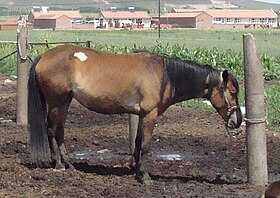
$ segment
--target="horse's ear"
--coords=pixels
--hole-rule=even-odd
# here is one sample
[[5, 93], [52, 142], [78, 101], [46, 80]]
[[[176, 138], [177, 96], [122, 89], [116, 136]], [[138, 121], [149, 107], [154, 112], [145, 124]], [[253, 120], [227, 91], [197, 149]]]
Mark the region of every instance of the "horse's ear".
[[228, 75], [228, 70], [224, 70], [222, 73], [223, 82], [226, 83], [228, 82], [229, 74]]

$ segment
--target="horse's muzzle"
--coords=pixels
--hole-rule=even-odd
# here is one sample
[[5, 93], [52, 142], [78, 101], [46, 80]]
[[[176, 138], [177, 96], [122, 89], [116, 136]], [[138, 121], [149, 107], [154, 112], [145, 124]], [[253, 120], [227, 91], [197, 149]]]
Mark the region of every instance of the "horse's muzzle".
[[232, 129], [239, 128], [242, 122], [242, 113], [240, 107], [237, 107], [235, 108], [230, 111], [229, 112], [228, 116], [229, 116], [227, 123], [227, 128]]

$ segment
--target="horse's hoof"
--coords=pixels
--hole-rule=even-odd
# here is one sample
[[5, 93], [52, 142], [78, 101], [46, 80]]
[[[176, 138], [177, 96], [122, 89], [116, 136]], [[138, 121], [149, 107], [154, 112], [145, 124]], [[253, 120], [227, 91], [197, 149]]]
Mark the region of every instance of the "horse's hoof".
[[152, 185], [153, 181], [154, 180], [148, 179], [145, 180], [144, 181], [143, 179], [142, 184], [147, 185]]
[[70, 163], [66, 165], [67, 168], [72, 170], [76, 168]]
[[150, 185], [152, 182], [152, 180], [149, 174], [150, 173], [144, 173], [142, 179], [141, 183], [145, 184], [146, 185]]
[[135, 172], [137, 172], [137, 168], [138, 169], [136, 165], [136, 163], [130, 163], [130, 165], [131, 169]]
[[149, 173], [145, 172], [141, 172], [137, 174], [136, 173], [136, 177], [137, 181], [143, 184], [149, 184], [147, 185], [151, 184], [152, 181], [150, 176]]
[[65, 166], [62, 164], [56, 164], [55, 167], [55, 169], [64, 169], [65, 171]]
[[34, 167], [41, 168], [51, 168], [52, 166], [50, 161], [40, 161], [42, 162], [38, 162], [34, 164], [36, 166]]

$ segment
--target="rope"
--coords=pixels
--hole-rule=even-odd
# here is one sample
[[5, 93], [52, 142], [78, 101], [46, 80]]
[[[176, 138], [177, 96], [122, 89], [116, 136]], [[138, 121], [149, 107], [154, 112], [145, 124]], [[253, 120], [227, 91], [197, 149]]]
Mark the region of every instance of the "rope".
[[257, 124], [266, 122], [267, 118], [266, 116], [263, 118], [244, 118], [245, 121], [251, 124]]
[[33, 59], [29, 56], [27, 54], [28, 59], [33, 63], [34, 63]]
[[27, 52], [25, 56], [22, 55], [21, 46], [20, 42], [19, 44], [18, 42], [18, 48], [19, 54], [21, 59], [26, 60], [27, 58]]

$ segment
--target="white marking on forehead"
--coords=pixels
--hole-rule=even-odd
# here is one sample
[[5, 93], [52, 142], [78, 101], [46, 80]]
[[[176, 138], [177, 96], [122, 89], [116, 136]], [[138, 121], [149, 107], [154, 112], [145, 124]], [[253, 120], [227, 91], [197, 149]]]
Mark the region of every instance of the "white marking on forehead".
[[75, 54], [74, 52], [74, 57], [78, 58], [79, 60], [83, 62], [83, 61], [87, 60], [88, 57], [87, 57], [85, 53], [81, 52], [76, 52]]
[[223, 77], [222, 76], [223, 72], [220, 72], [220, 79], [222, 83], [223, 81]]

